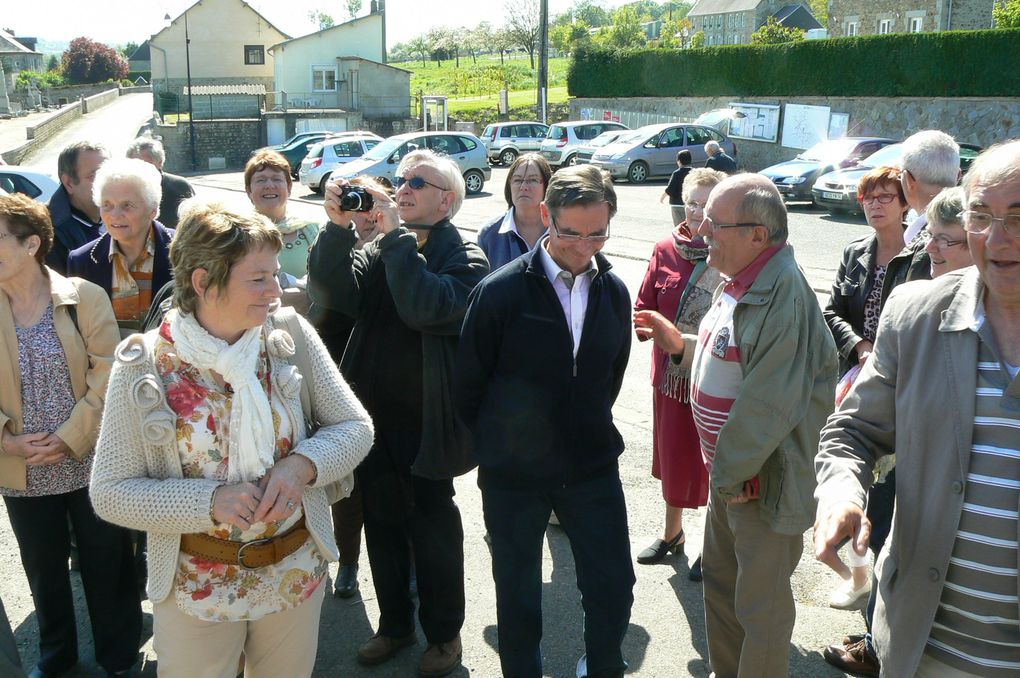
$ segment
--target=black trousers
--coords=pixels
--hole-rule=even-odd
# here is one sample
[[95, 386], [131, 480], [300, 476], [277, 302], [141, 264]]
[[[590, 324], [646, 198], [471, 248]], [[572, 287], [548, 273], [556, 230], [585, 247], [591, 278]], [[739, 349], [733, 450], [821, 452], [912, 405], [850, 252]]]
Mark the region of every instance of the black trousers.
[[19, 545], [22, 562], [33, 598], [40, 634], [40, 657], [38, 666], [46, 672], [60, 672], [74, 665], [78, 659], [76, 624], [68, 564], [70, 541], [67, 519], [69, 515], [77, 541], [81, 576], [93, 634], [96, 660], [106, 671], [122, 671], [134, 665], [141, 640], [142, 614], [128, 530], [107, 523], [96, 516], [89, 500], [87, 487], [68, 493], [38, 497], [4, 497], [12, 528]]
[[[406, 636], [414, 631], [414, 602], [409, 592], [411, 562], [415, 564], [419, 604], [419, 619], [429, 645], [449, 642], [459, 634], [465, 618], [463, 530], [459, 509], [454, 501], [453, 479], [433, 480], [412, 476], [407, 470], [411, 503], [407, 511], [383, 511], [378, 509], [380, 497], [370, 500], [367, 495], [373, 491], [371, 482], [363, 484], [365, 541], [380, 611], [379, 634], [391, 637]], [[369, 469], [359, 468], [359, 479]], [[397, 503], [401, 497], [392, 497]]]
[[351, 495], [333, 504], [331, 508], [333, 523], [334, 536], [339, 550], [341, 565], [349, 565], [358, 566], [361, 548], [361, 534], [364, 521], [363, 516], [363, 508], [360, 483], [356, 482]]

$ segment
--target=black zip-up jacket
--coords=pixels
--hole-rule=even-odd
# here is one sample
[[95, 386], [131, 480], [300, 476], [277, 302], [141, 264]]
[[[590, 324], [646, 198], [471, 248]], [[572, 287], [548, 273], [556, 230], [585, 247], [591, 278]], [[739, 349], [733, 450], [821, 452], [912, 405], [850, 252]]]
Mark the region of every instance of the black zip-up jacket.
[[544, 269], [536, 248], [488, 276], [473, 292], [458, 348], [453, 390], [459, 414], [473, 432], [481, 484], [492, 482], [520, 486], [545, 487], [568, 485], [616, 468], [616, 462], [625, 445], [613, 422], [612, 408], [622, 384], [631, 345], [631, 299], [624, 283], [608, 270], [612, 267], [600, 253], [595, 256], [597, 271], [591, 283], [586, 314], [576, 360], [573, 354], [573, 343], [562, 307]]

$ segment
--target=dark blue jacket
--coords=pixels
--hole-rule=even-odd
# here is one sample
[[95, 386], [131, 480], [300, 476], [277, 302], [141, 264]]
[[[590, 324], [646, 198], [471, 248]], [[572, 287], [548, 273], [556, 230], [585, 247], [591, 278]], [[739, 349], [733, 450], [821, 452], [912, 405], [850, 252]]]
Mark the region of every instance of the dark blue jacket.
[[[106, 234], [72, 251], [67, 259], [67, 276], [76, 276], [90, 281], [102, 287], [109, 296], [112, 292], [112, 263], [109, 258], [112, 240], [110, 234]], [[155, 233], [155, 249], [153, 267], [152, 291], [154, 296], [171, 278], [172, 272], [169, 260], [169, 246], [175, 230], [165, 228], [159, 221], [154, 221]]]
[[53, 195], [48, 205], [50, 216], [54, 229], [54, 238], [50, 249], [46, 256], [46, 265], [62, 275], [67, 275], [67, 260], [70, 252], [94, 240], [100, 232], [97, 228], [88, 226], [78, 219], [72, 212], [69, 196], [62, 184]]
[[631, 345], [631, 300], [625, 284], [608, 270], [612, 267], [602, 254], [596, 254], [597, 272], [591, 284], [581, 340], [576, 358], [563, 309], [538, 257], [536, 248], [490, 275], [474, 290], [461, 334], [454, 380], [455, 401], [462, 419], [473, 432], [481, 480], [524, 486], [546, 487], [579, 481], [614, 468], [625, 444], [613, 422], [612, 408], [621, 388]]
[[521, 256], [529, 250], [527, 242], [514, 232], [500, 233], [499, 230], [505, 217], [505, 212], [488, 223], [478, 232], [477, 241], [489, 261], [491, 270], [494, 271]]

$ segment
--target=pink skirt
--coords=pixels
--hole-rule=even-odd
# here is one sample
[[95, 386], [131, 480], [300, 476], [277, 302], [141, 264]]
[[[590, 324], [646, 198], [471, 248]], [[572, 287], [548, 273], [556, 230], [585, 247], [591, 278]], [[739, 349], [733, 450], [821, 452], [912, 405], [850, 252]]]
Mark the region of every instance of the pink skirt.
[[652, 476], [661, 480], [663, 497], [668, 506], [679, 508], [697, 508], [708, 504], [708, 477], [701, 453], [700, 442], [694, 422], [690, 405], [668, 397], [655, 388], [653, 402], [653, 447]]

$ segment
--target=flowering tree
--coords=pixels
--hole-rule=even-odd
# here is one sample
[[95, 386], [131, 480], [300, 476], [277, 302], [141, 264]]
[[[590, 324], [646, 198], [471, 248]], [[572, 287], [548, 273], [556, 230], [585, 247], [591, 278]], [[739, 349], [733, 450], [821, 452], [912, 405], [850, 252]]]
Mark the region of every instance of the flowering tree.
[[102, 82], [111, 79], [118, 80], [128, 77], [129, 65], [122, 55], [110, 46], [80, 36], [72, 41], [61, 57], [61, 69], [65, 77], [73, 84]]

